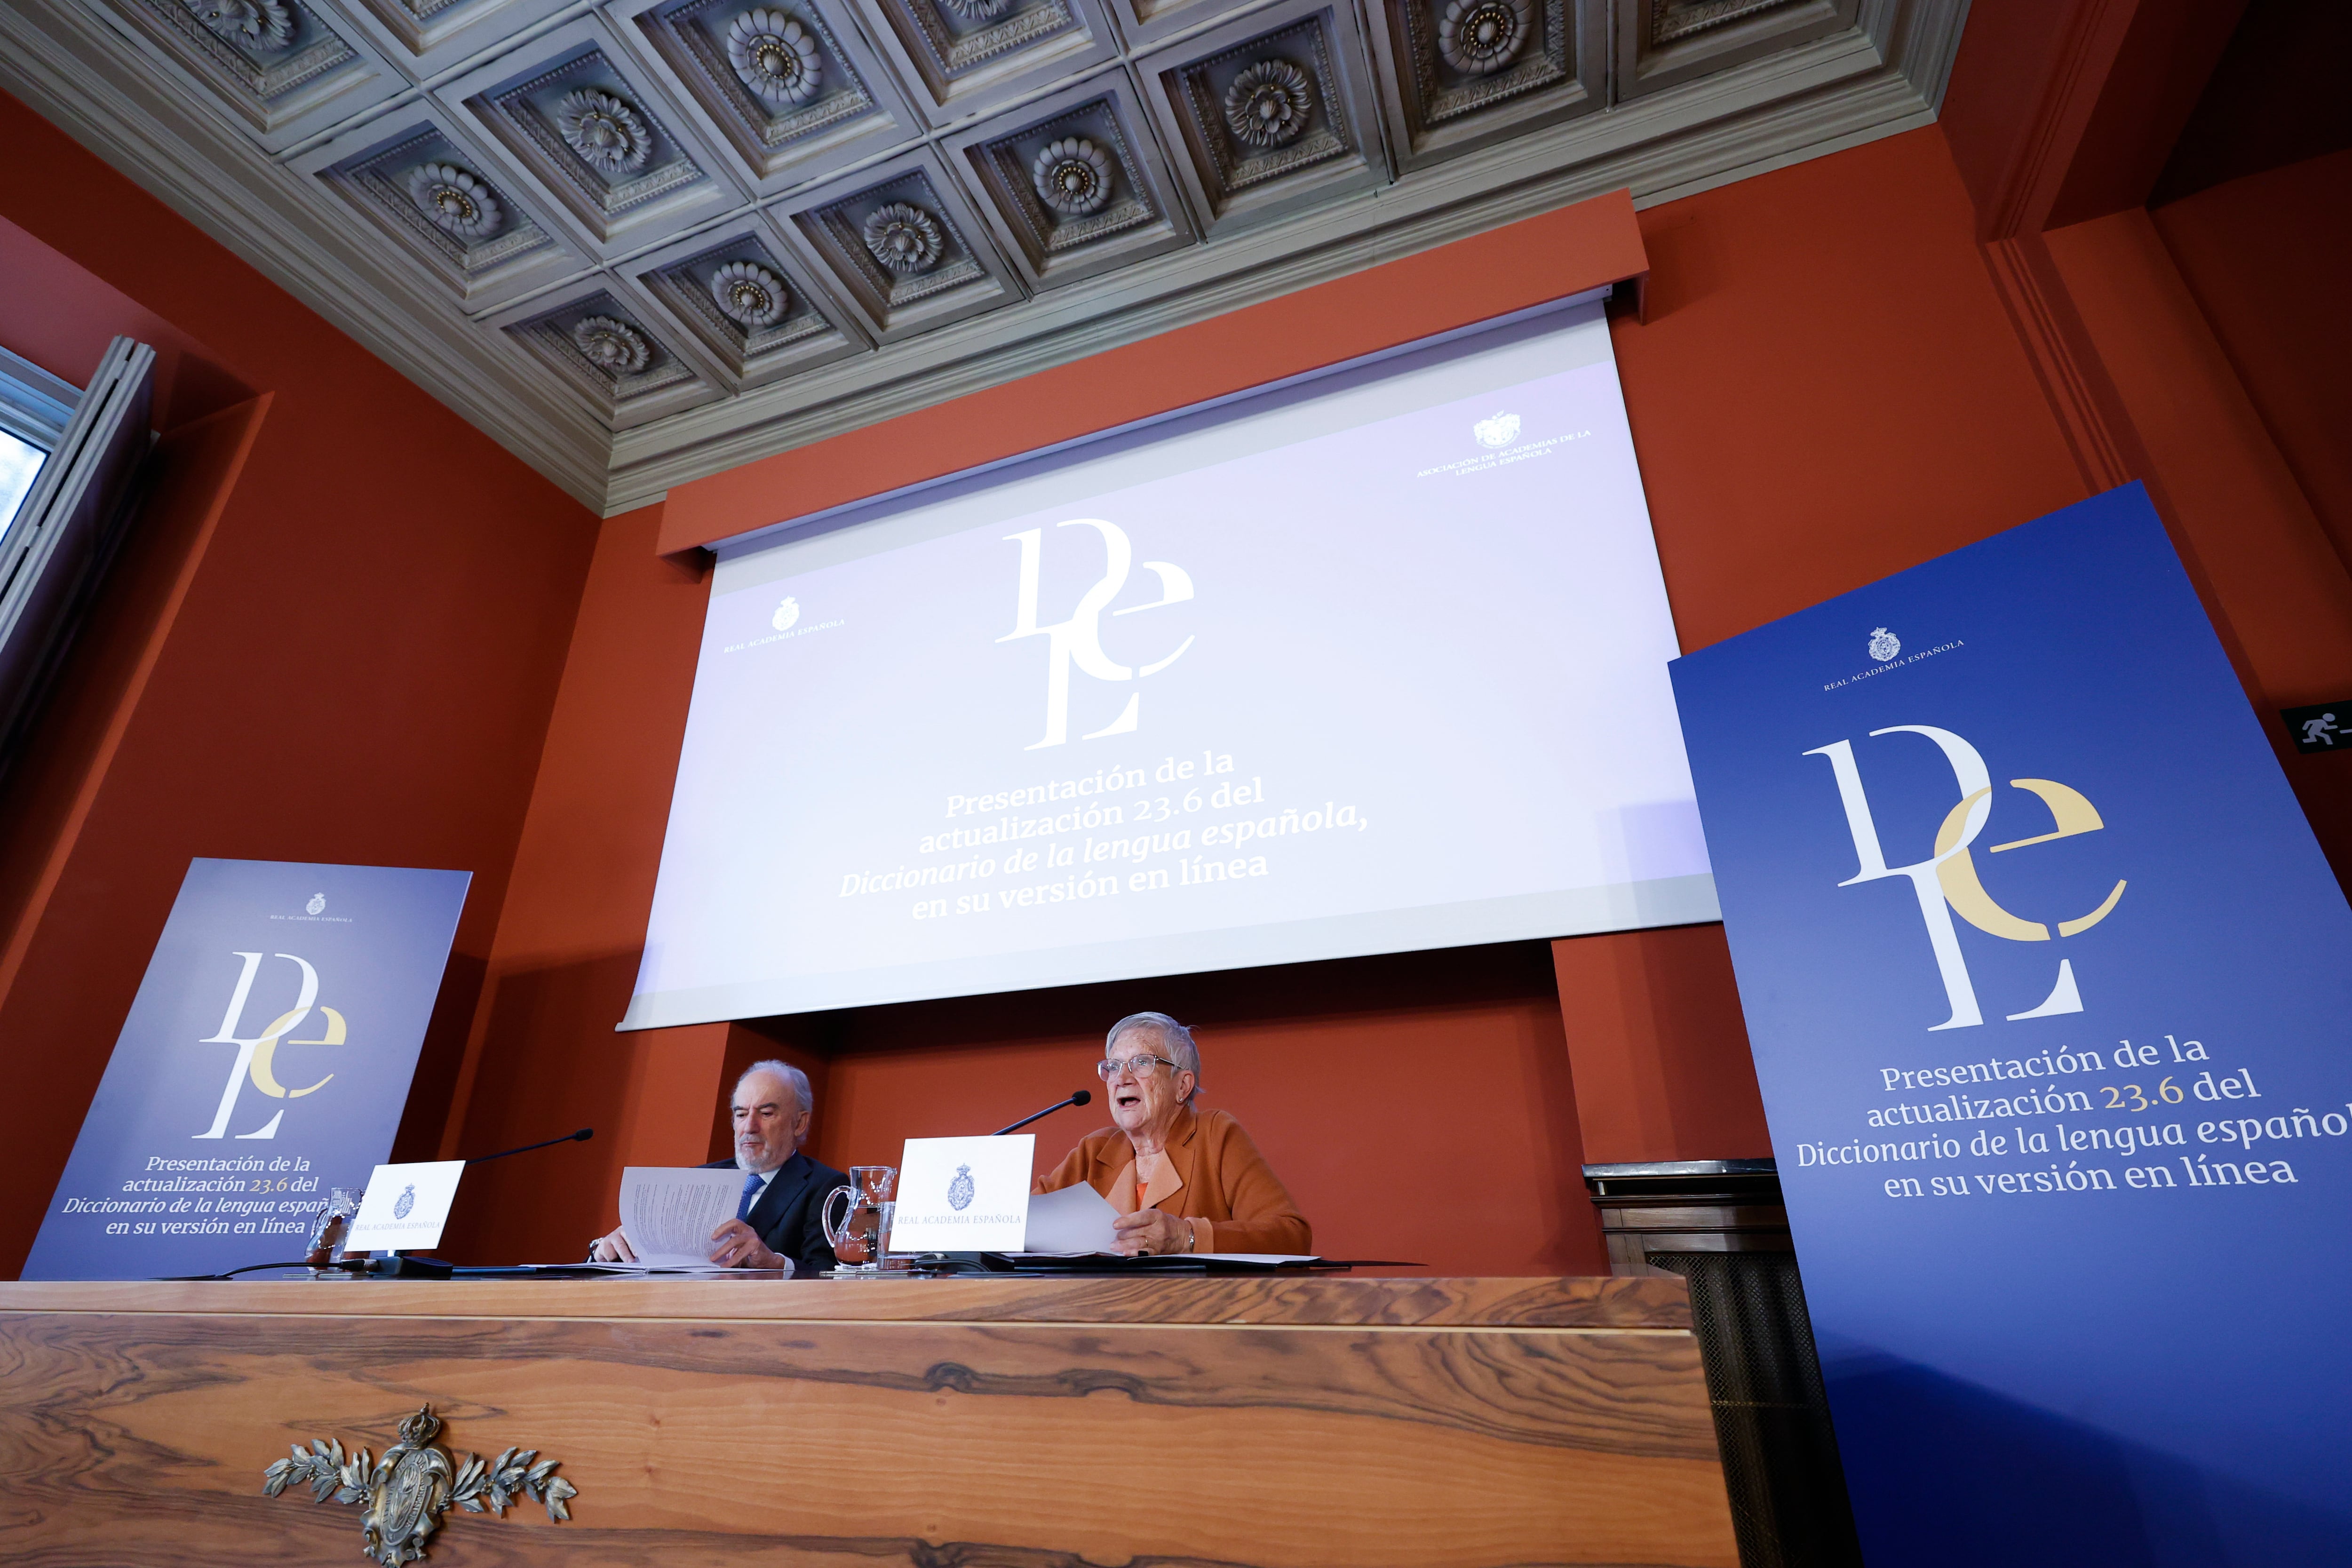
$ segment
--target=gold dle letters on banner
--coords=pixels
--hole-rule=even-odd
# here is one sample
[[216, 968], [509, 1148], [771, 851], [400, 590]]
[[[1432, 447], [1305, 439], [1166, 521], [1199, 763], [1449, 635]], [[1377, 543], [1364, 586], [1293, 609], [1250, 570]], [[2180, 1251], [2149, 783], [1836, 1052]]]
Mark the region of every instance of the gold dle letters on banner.
[[265, 1494], [276, 1498], [291, 1483], [309, 1483], [315, 1502], [357, 1503], [363, 1508], [362, 1549], [364, 1555], [389, 1568], [422, 1560], [427, 1555], [426, 1542], [453, 1506], [470, 1511], [500, 1514], [521, 1495], [541, 1503], [553, 1521], [568, 1520], [567, 1500], [578, 1494], [569, 1480], [552, 1475], [560, 1460], [536, 1461], [538, 1451], [509, 1448], [488, 1463], [468, 1453], [460, 1463], [434, 1441], [443, 1425], [427, 1405], [400, 1421], [400, 1441], [374, 1461], [363, 1447], [347, 1457], [339, 1439], [313, 1439], [309, 1450], [295, 1445], [291, 1458], [276, 1460], [264, 1471]]

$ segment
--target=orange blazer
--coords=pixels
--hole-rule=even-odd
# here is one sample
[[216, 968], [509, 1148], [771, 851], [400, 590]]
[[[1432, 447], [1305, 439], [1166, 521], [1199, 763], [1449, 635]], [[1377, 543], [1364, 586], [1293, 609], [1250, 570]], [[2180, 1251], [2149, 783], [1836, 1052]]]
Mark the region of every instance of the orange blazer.
[[[1214, 1109], [1201, 1112], [1188, 1107], [1180, 1112], [1162, 1152], [1182, 1184], [1166, 1194], [1152, 1193], [1149, 1206], [1181, 1217], [1207, 1223], [1212, 1234], [1201, 1250], [1302, 1254], [1312, 1252], [1312, 1229], [1247, 1133], [1230, 1112]], [[1052, 1192], [1084, 1181], [1108, 1198], [1135, 1163], [1134, 1149], [1123, 1132], [1114, 1126], [1087, 1135], [1052, 1173], [1037, 1181], [1036, 1191]]]

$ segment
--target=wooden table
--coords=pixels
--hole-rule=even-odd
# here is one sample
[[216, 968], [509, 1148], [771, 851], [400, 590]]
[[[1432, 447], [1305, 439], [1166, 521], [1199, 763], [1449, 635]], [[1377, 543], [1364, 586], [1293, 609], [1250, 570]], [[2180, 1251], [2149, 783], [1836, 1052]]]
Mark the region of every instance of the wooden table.
[[502, 1518], [452, 1511], [429, 1547], [433, 1564], [724, 1564], [782, 1568], [1078, 1568], [1084, 1564], [1490, 1568], [1542, 1563], [1733, 1565], [1738, 1559], [1684, 1284], [1678, 1279], [1275, 1279], [0, 1283], [0, 1563], [37, 1565], [342, 1563], [358, 1560], [360, 1510], [260, 1489], [264, 1467], [315, 1436], [383, 1453], [403, 1417], [430, 1401], [457, 1455], [535, 1447], [579, 1489], [564, 1524], [526, 1501]]

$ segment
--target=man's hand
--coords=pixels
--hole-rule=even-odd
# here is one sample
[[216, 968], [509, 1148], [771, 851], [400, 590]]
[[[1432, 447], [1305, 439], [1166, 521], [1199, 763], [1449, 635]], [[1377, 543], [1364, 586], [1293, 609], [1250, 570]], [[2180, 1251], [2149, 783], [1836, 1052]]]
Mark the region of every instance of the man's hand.
[[591, 1248], [591, 1260], [603, 1262], [633, 1262], [636, 1259], [623, 1229], [616, 1227], [611, 1234], [594, 1240]]
[[730, 1218], [711, 1233], [715, 1249], [709, 1255], [711, 1261], [724, 1267], [761, 1269], [782, 1269], [786, 1261], [767, 1247], [756, 1232], [742, 1220]]
[[1114, 1229], [1120, 1253], [1129, 1256], [1143, 1255], [1164, 1256], [1185, 1252], [1192, 1232], [1184, 1219], [1148, 1208], [1115, 1218]]

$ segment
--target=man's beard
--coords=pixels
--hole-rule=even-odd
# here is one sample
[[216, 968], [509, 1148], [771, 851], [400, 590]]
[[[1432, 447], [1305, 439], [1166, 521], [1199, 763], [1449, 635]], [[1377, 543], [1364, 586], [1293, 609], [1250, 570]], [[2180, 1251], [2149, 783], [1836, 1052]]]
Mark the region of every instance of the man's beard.
[[790, 1157], [789, 1152], [770, 1166], [757, 1166], [750, 1163], [751, 1158], [739, 1142], [736, 1148], [734, 1158], [739, 1169], [748, 1173], [766, 1174], [778, 1168]]

